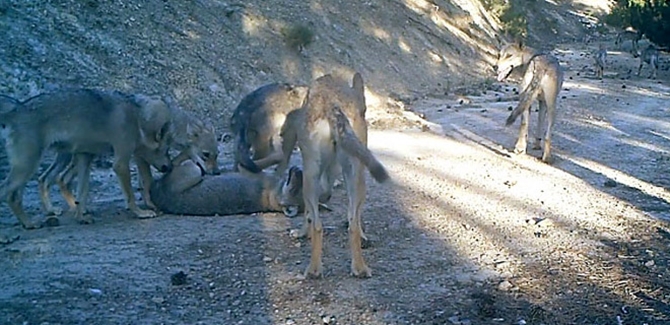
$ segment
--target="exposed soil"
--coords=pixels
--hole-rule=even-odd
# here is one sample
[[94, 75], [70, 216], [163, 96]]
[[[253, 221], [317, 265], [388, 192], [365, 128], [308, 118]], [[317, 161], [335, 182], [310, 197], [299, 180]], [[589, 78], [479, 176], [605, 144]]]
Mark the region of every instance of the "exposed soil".
[[[567, 70], [554, 143], [556, 160], [552, 166], [538, 162], [538, 151], [522, 157], [509, 153], [518, 130], [501, 126], [513, 102], [495, 99], [513, 96], [514, 84], [493, 84], [480, 96], [463, 97], [459, 100], [425, 99], [411, 107], [442, 127], [444, 135], [413, 130], [370, 131], [370, 146], [391, 171], [395, 185], [379, 185], [370, 180], [363, 221], [373, 244], [363, 252], [374, 273], [370, 280], [350, 277], [345, 218], [346, 196], [340, 188], [331, 202], [334, 211], [325, 213], [325, 277], [317, 280], [300, 280], [309, 256], [309, 243], [292, 239], [288, 232], [303, 221], [276, 214], [223, 217], [162, 216], [151, 220], [136, 220], [127, 213], [111, 171], [98, 168], [93, 177], [93, 225], [79, 225], [66, 215], [62, 226], [22, 232], [4, 204], [1, 230], [20, 239], [0, 249], [1, 269], [0, 315], [6, 324], [127, 324], [236, 324], [618, 324], [666, 324], [670, 319], [670, 288], [668, 264], [670, 242], [667, 164], [670, 145], [667, 116], [669, 92], [668, 73], [662, 69], [657, 82], [626, 73], [638, 63], [627, 53], [611, 51], [605, 80], [596, 80], [585, 66], [590, 65], [589, 50], [582, 45], [569, 43], [555, 50]], [[31, 213], [39, 213], [34, 182], [29, 184], [26, 202]]]
[[[541, 164], [537, 150], [521, 156], [511, 154], [518, 127], [503, 127], [517, 84], [498, 84], [471, 78], [490, 74], [485, 52], [492, 42], [485, 23], [472, 38], [482, 43], [466, 45], [471, 36], [457, 32], [485, 18], [471, 1], [342, 2], [294, 2], [271, 8], [258, 1], [243, 5], [204, 0], [188, 2], [0, 1], [0, 27], [14, 28], [0, 47], [0, 89], [21, 99], [45, 89], [79, 84], [151, 92], [169, 89], [184, 107], [215, 123], [223, 135], [230, 110], [243, 94], [266, 82], [281, 80], [304, 83], [323, 72], [363, 71], [371, 104], [370, 146], [390, 171], [395, 184], [378, 185], [369, 178], [364, 217], [365, 229], [372, 242], [363, 252], [374, 274], [369, 280], [350, 277], [346, 222], [346, 193], [338, 187], [325, 215], [324, 278], [309, 281], [299, 278], [309, 259], [309, 242], [293, 239], [289, 232], [303, 221], [274, 214], [220, 217], [164, 216], [147, 220], [134, 219], [126, 209], [112, 170], [98, 167], [92, 175], [91, 209], [96, 223], [80, 226], [67, 214], [59, 227], [23, 231], [5, 204], [0, 204], [0, 236], [19, 239], [0, 248], [0, 324], [666, 324], [670, 322], [670, 225], [670, 178], [666, 170], [670, 161], [668, 58], [664, 54], [658, 81], [635, 75], [638, 61], [628, 53], [611, 50], [604, 81], [593, 79], [590, 54], [598, 44], [559, 44], [554, 52], [566, 69], [554, 141], [555, 163]], [[293, 18], [317, 27], [316, 43], [300, 55], [283, 48], [277, 31]], [[28, 212], [41, 219], [35, 180], [28, 184], [24, 200]], [[223, 136], [220, 164], [231, 163], [232, 144]], [[463, 27], [443, 24], [451, 17], [463, 17]], [[4, 178], [7, 162], [0, 156], [0, 173]], [[312, 20], [293, 14], [308, 11]], [[86, 43], [102, 47], [87, 52]], [[65, 207], [54, 189], [52, 196]], [[425, 122], [408, 111], [427, 117]], [[422, 125], [425, 133], [410, 126]]]

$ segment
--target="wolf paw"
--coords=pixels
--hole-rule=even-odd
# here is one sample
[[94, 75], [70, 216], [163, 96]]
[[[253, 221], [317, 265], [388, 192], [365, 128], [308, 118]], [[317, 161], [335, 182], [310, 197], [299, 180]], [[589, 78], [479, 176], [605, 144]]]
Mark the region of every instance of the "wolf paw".
[[304, 225], [299, 229], [291, 229], [289, 233], [290, 237], [296, 239], [307, 238], [311, 238], [311, 232], [308, 226]]
[[63, 209], [54, 207], [52, 207], [47, 211], [47, 215], [50, 216], [61, 216], [63, 213]]
[[352, 275], [356, 277], [363, 278], [368, 278], [372, 276], [372, 272], [370, 268], [366, 265], [363, 263], [359, 265], [356, 265], [352, 263], [351, 272]]
[[157, 207], [151, 200], [147, 200], [145, 203], [148, 208], [155, 211], [159, 209]]
[[306, 238], [306, 234], [303, 230], [299, 229], [291, 229], [289, 233], [290, 237], [294, 239]]
[[24, 221], [26, 222], [22, 222], [22, 227], [25, 229], [39, 229], [41, 226], [38, 224], [32, 221]]
[[319, 263], [318, 262], [315, 266], [314, 263], [310, 263], [310, 264], [307, 268], [304, 273], [304, 277], [307, 278], [318, 278], [322, 277], [322, 273], [323, 269], [321, 264]]
[[5, 235], [0, 235], [0, 244], [5, 245], [10, 244], [19, 239], [21, 237], [18, 235], [11, 236]]
[[157, 214], [155, 211], [149, 210], [137, 209], [135, 212], [136, 216], [140, 219], [142, 219], [153, 218], [157, 216]]
[[86, 215], [86, 214], [82, 216], [77, 218], [78, 222], [81, 224], [93, 224], [94, 222], [93, 218], [89, 215]]
[[542, 159], [543, 162], [548, 164], [552, 164], [553, 162], [553, 158], [550, 156], [543, 156]]

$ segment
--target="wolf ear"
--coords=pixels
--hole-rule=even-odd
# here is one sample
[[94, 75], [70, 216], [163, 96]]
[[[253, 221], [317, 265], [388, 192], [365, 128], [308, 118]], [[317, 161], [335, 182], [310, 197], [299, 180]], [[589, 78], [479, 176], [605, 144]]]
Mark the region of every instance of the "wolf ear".
[[[142, 143], [147, 149], [151, 150], [155, 150], [159, 148], [160, 146], [159, 141], [156, 141], [156, 139], [149, 139], [145, 131], [141, 128], [139, 130], [140, 132], [140, 136]], [[158, 135], [153, 136], [158, 138]]]
[[132, 94], [130, 97], [135, 104], [139, 105], [146, 100], [146, 96], [139, 94]]
[[213, 124], [212, 124], [208, 122], [203, 122], [205, 123], [204, 128], [209, 132], [212, 134], [216, 135], [216, 130]]
[[152, 99], [148, 96], [143, 94], [132, 94], [131, 97], [132, 101], [138, 106], [143, 108], [144, 107], [150, 103]]
[[199, 133], [194, 126], [190, 123], [188, 123], [186, 128], [187, 134], [189, 138], [195, 139], [199, 137]]
[[352, 86], [353, 89], [360, 93], [364, 93], [364, 82], [362, 77], [360, 73], [358, 72], [356, 72], [353, 77]]
[[156, 141], [160, 143], [161, 142], [168, 136], [169, 131], [171, 127], [171, 123], [169, 122], [163, 125], [160, 130], [156, 135]]
[[285, 186], [288, 188], [290, 194], [294, 196], [298, 196], [303, 186], [303, 174], [301, 169], [296, 166], [292, 166], [289, 171]]
[[166, 114], [164, 107], [167, 107], [165, 102], [161, 99], [156, 96], [149, 96], [142, 94], [134, 94], [129, 97], [135, 105], [139, 107], [140, 113], [144, 123], [146, 122], [158, 119], [165, 120], [167, 119]]

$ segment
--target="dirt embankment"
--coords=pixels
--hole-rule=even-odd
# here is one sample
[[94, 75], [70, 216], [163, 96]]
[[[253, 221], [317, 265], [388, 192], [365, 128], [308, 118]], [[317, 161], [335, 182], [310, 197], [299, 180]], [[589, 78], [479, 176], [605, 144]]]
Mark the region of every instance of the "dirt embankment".
[[[362, 72], [372, 93], [381, 96], [375, 106], [384, 111], [388, 105], [384, 96], [391, 94], [397, 98], [407, 98], [432, 91], [444, 91], [486, 70], [482, 63], [491, 56], [495, 24], [477, 2], [376, 1], [358, 2], [330, 1], [260, 1], [226, 2], [207, 0], [188, 2], [142, 1], [89, 1], [3, 1], [0, 5], [0, 26], [4, 32], [0, 44], [0, 92], [23, 99], [42, 91], [62, 87], [106, 87], [135, 92], [161, 93], [174, 96], [185, 108], [213, 121], [220, 131], [225, 131], [231, 110], [243, 95], [265, 83], [280, 81], [306, 83], [324, 73], [349, 73], [355, 70]], [[314, 41], [301, 52], [287, 46], [282, 33], [295, 24], [306, 26], [314, 33]]]
[[[439, 135], [413, 130], [373, 130], [368, 145], [388, 168], [397, 186], [378, 185], [369, 179], [363, 226], [372, 243], [363, 251], [374, 276], [366, 280], [349, 277], [349, 258], [345, 220], [347, 200], [344, 190], [338, 186], [330, 203], [333, 212], [324, 212], [324, 279], [301, 280], [310, 251], [309, 243], [289, 236], [303, 221], [274, 214], [220, 217], [164, 216], [138, 221], [127, 212], [112, 171], [98, 168], [92, 175], [91, 210], [97, 223], [81, 226], [65, 215], [61, 227], [22, 231], [5, 203], [0, 205], [0, 232], [21, 235], [19, 240], [0, 249], [0, 323], [15, 324], [619, 324], [667, 324], [670, 320], [669, 227], [670, 198], [667, 165], [669, 159], [667, 56], [657, 81], [631, 74], [638, 62], [626, 52], [611, 50], [604, 81], [592, 78], [590, 54], [596, 44], [558, 44], [554, 53], [566, 69], [554, 137], [555, 164], [547, 165], [532, 157], [510, 154], [517, 130], [503, 127], [517, 85], [487, 82], [481, 87], [471, 87], [486, 76], [493, 43], [490, 19], [475, 0], [391, 2], [283, 1], [236, 4], [203, 0], [190, 2], [0, 1], [0, 26], [9, 36], [0, 39], [0, 90], [21, 98], [55, 86], [105, 86], [129, 91], [168, 92], [189, 110], [212, 121], [223, 134], [229, 111], [243, 94], [261, 84], [279, 80], [306, 82], [322, 73], [361, 71], [368, 82], [373, 126], [407, 126], [403, 108], [420, 113], [442, 130]], [[281, 36], [282, 26], [299, 21], [314, 28], [317, 39], [300, 54], [285, 48]], [[34, 181], [25, 192], [27, 211], [33, 215], [40, 212]], [[230, 162], [228, 143], [223, 143], [222, 165]], [[568, 25], [574, 15], [562, 11]], [[386, 93], [403, 101], [386, 100]], [[597, 40], [612, 45], [612, 38]]]
[[[481, 82], [489, 74], [499, 28], [495, 18], [476, 0], [425, 1], [421, 0], [349, 2], [345, 1], [292, 1], [288, 0], [229, 2], [202, 0], [189, 2], [143, 1], [29, 1], [5, 0], [0, 3], [0, 28], [4, 31], [0, 43], [0, 92], [23, 99], [43, 91], [66, 87], [106, 87], [132, 92], [160, 93], [174, 96], [182, 106], [209, 120], [222, 132], [226, 131], [231, 110], [245, 94], [263, 84], [278, 81], [306, 83], [324, 73], [348, 73], [359, 70], [368, 83], [371, 122], [402, 114], [401, 100], [406, 102], [428, 94], [453, 93], [465, 85]], [[287, 46], [283, 35], [289, 27], [303, 25], [314, 33], [314, 41], [301, 52]], [[579, 24], [568, 13], [554, 32], [569, 38]], [[380, 127], [389, 126], [380, 120]]]

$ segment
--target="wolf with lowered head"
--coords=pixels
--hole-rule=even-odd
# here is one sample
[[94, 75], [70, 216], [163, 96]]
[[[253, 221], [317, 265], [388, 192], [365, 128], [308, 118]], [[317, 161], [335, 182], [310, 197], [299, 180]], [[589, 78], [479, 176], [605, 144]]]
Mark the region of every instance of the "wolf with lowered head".
[[[5, 139], [5, 145], [10, 167], [9, 175], [0, 185], [0, 200], [6, 200], [24, 228], [31, 229], [39, 226], [23, 211], [22, 196], [25, 185], [38, 168], [43, 152], [49, 148], [54, 148], [59, 152], [95, 154], [111, 150], [114, 156], [113, 169], [117, 176], [128, 207], [136, 216], [142, 218], [155, 216], [156, 212], [142, 209], [137, 206], [130, 182], [130, 161], [133, 156], [154, 160], [149, 162], [165, 172], [170, 170], [167, 144], [163, 136], [168, 126], [169, 122], [166, 104], [159, 100], [148, 100], [144, 97], [112, 91], [89, 89], [77, 89], [40, 94], [16, 105], [13, 109], [0, 111], [0, 129]], [[77, 208], [77, 217], [83, 222], [92, 222], [84, 216], [86, 196], [88, 192], [88, 163], [84, 160], [81, 166], [78, 188], [80, 203]], [[151, 175], [140, 175], [145, 179], [150, 179]]]
[[538, 52], [520, 42], [513, 44], [508, 44], [502, 47], [495, 67], [498, 81], [503, 81], [515, 70], [522, 72], [523, 78], [519, 87], [520, 91], [519, 103], [506, 120], [506, 125], [509, 126], [513, 124], [520, 114], [522, 117], [521, 124], [514, 152], [518, 154], [526, 153], [529, 122], [532, 103], [537, 100], [539, 104], [538, 122], [533, 140], [533, 149], [543, 149], [542, 161], [551, 163], [552, 130], [555, 122], [557, 101], [563, 82], [563, 72], [557, 59], [549, 53]]

